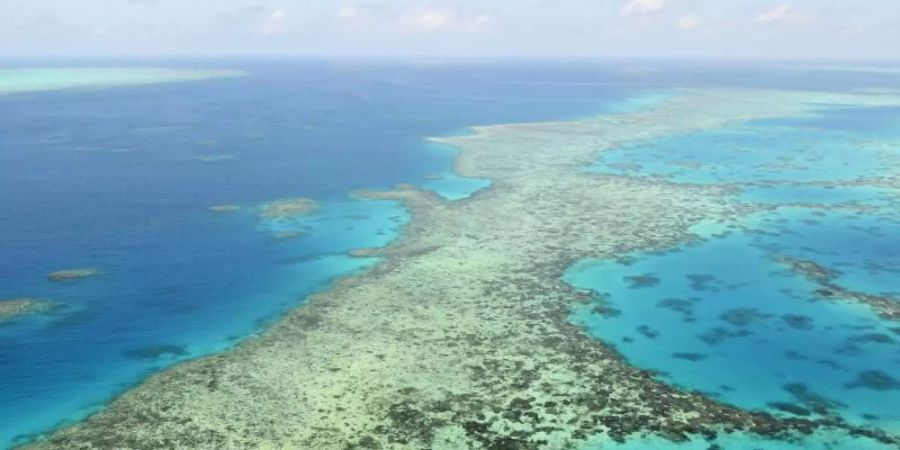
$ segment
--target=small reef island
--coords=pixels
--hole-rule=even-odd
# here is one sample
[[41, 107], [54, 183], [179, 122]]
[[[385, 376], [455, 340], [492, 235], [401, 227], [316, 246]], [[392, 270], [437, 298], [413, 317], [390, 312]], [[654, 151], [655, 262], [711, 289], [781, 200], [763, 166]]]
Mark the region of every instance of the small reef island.
[[18, 317], [46, 312], [51, 310], [58, 306], [55, 302], [44, 300], [29, 298], [17, 298], [4, 300], [0, 299], [0, 322], [11, 320]]
[[92, 89], [176, 82], [197, 81], [213, 78], [243, 76], [244, 72], [228, 70], [201, 70], [133, 67], [118, 67], [92, 68], [38, 68], [0, 69], [0, 95], [18, 94], [69, 89]]
[[290, 219], [305, 216], [314, 212], [318, 209], [318, 205], [314, 200], [305, 198], [300, 198], [296, 199], [289, 199], [276, 201], [262, 205], [260, 209], [260, 217], [267, 220]]
[[48, 279], [52, 281], [69, 281], [87, 278], [95, 276], [100, 273], [99, 269], [91, 268], [83, 268], [79, 269], [67, 269], [53, 272], [48, 275]]
[[231, 204], [225, 204], [223, 205], [215, 205], [208, 208], [209, 212], [220, 213], [225, 213], [238, 212], [243, 208], [239, 205]]
[[[636, 143], [725, 128], [750, 121], [813, 117], [830, 108], [899, 107], [900, 95], [713, 88], [686, 89], [645, 110], [568, 121], [484, 126], [467, 135], [435, 139], [460, 150], [455, 167], [458, 175], [489, 180], [491, 184], [470, 197], [453, 202], [410, 185], [384, 192], [359, 192], [360, 197], [402, 201], [413, 215], [401, 238], [384, 248], [359, 250], [356, 255], [381, 258], [371, 270], [342, 278], [257, 336], [228, 351], [178, 365], [144, 381], [83, 422], [59, 430], [27, 448], [105, 448], [490, 449], [613, 449], [630, 437], [643, 436], [660, 444], [626, 448], [667, 448], [661, 443], [700, 443], [698, 449], [720, 449], [732, 436], [755, 436], [761, 443], [752, 448], [783, 448], [762, 441], [799, 442], [820, 437], [833, 448], [899, 448], [900, 434], [895, 426], [877, 427], [833, 413], [840, 406], [800, 385], [787, 387], [794, 402], [772, 404], [777, 411], [741, 408], [700, 391], [665, 382], [660, 373], [635, 366], [623, 357], [624, 347], [591, 337], [571, 316], [581, 306], [613, 317], [617, 312], [601, 302], [603, 294], [569, 284], [564, 278], [573, 265], [589, 259], [626, 263], [635, 252], [660, 255], [698, 239], [698, 224], [731, 224], [776, 210], [771, 205], [733, 200], [735, 187], [727, 184], [678, 183], [664, 177], [631, 176], [585, 170], [599, 156]], [[875, 309], [887, 320], [897, 320], [896, 311], [882, 298], [862, 298], [833, 273], [802, 261], [783, 261], [783, 269], [820, 284], [826, 297], [819, 304]], [[707, 336], [710, 345], [749, 336], [748, 326], [777, 317], [745, 307], [724, 312], [719, 320], [726, 325]], [[258, 211], [263, 219], [284, 219], [312, 213], [317, 205], [308, 199], [271, 202]], [[895, 374], [857, 368], [859, 380], [848, 390], [887, 393], [897, 388]], [[895, 193], [900, 189], [900, 174], [877, 173], [857, 181]], [[667, 281], [649, 273], [624, 276], [632, 292], [641, 292]], [[669, 298], [659, 303], [691, 324], [695, 301]], [[809, 329], [814, 323], [799, 314], [784, 314], [779, 326], [791, 331]], [[694, 291], [715, 291], [715, 279], [701, 274], [687, 274]], [[712, 357], [682, 349], [673, 355], [678, 364], [702, 364]], [[885, 345], [899, 338], [873, 332], [853, 342]], [[659, 332], [642, 325], [634, 335], [653, 340]], [[726, 227], [706, 233], [721, 236], [736, 235], [738, 227]], [[796, 220], [813, 227], [815, 220], [803, 214]], [[689, 170], [683, 162], [674, 169]]]

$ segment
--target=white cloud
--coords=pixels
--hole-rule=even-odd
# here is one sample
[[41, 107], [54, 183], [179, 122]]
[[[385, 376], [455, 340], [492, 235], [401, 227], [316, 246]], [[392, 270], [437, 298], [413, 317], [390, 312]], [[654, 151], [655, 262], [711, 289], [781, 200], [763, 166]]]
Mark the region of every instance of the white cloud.
[[350, 21], [355, 20], [365, 15], [365, 11], [358, 7], [352, 6], [346, 6], [337, 11], [336, 17], [340, 20], [346, 21]]
[[425, 31], [438, 31], [450, 28], [454, 26], [457, 20], [455, 14], [449, 10], [425, 10], [414, 13], [413, 22], [416, 28]]
[[472, 13], [466, 14], [452, 9], [416, 9], [406, 14], [402, 20], [408, 27], [421, 32], [440, 32], [453, 31], [469, 33], [479, 33], [487, 31], [493, 23], [493, 16], [488, 13]]
[[780, 5], [757, 15], [756, 21], [761, 22], [767, 22], [780, 20], [784, 19], [792, 10], [794, 8], [790, 5]]
[[765, 23], [769, 23], [780, 22], [796, 24], [810, 21], [814, 19], [814, 15], [811, 13], [801, 11], [789, 4], [783, 4], [772, 8], [757, 15], [755, 19], [756, 22]]
[[104, 27], [95, 27], [91, 30], [91, 34], [94, 36], [101, 37], [105, 37], [110, 35], [111, 33], [109, 29]]
[[704, 20], [700, 17], [694, 14], [686, 14], [678, 19], [676, 22], [677, 27], [683, 30], [692, 30], [697, 28], [703, 24]]
[[283, 34], [287, 32], [287, 12], [282, 9], [277, 9], [272, 12], [259, 27], [257, 30], [257, 34], [264, 36], [271, 36]]
[[475, 16], [470, 20], [466, 27], [466, 31], [472, 33], [478, 33], [486, 31], [489, 29], [493, 22], [493, 16], [487, 13], [483, 13]]
[[658, 12], [666, 6], [666, 0], [628, 0], [622, 10], [622, 15], [626, 16], [630, 16], [638, 14], [645, 14]]

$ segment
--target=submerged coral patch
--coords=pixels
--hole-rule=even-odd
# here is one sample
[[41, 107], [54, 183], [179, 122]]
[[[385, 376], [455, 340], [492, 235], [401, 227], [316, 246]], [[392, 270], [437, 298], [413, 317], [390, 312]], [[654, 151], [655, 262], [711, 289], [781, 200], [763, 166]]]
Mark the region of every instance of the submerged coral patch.
[[[885, 103], [881, 97], [770, 91], [698, 90], [646, 112], [564, 122], [493, 126], [443, 140], [462, 147], [456, 167], [461, 176], [491, 179], [493, 188], [459, 202], [449, 202], [434, 193], [407, 186], [362, 197], [403, 201], [414, 216], [403, 237], [380, 252], [381, 262], [370, 271], [342, 279], [301, 308], [291, 311], [268, 332], [238, 345], [233, 351], [187, 363], [153, 377], [80, 425], [57, 432], [38, 447], [97, 447], [112, 441], [121, 446], [211, 448], [266, 446], [292, 448], [562, 448], [583, 446], [602, 436], [604, 449], [627, 448], [637, 435], [666, 444], [728, 445], [727, 435], [752, 434], [767, 445], [788, 436], [806, 439], [821, 431], [838, 433], [843, 442], [872, 442], [871, 448], [894, 448], [899, 440], [879, 427], [897, 419], [896, 409], [863, 396], [870, 390], [830, 386], [816, 363], [784, 359], [783, 342], [814, 360], [829, 356], [850, 332], [839, 325], [879, 325], [875, 316], [846, 310], [846, 303], [805, 301], [779, 294], [811, 292], [814, 283], [800, 276], [771, 277], [775, 286], [755, 282], [768, 277], [778, 263], [742, 231], [702, 241], [690, 226], [709, 218], [727, 222], [753, 208], [727, 201], [728, 190], [712, 185], [678, 185], [656, 178], [597, 175], [581, 171], [577, 165], [617, 146], [726, 126], [746, 120], [812, 114], [827, 104]], [[834, 328], [810, 341], [811, 332], [794, 330], [776, 319], [786, 314], [809, 315], [821, 329]], [[744, 308], [773, 316], [737, 326], [717, 321], [726, 311]], [[786, 420], [767, 407], [770, 402], [794, 403], [815, 413]], [[727, 339], [711, 350], [699, 336], [719, 322], [725, 335], [739, 333], [747, 339]], [[657, 284], [632, 290], [624, 277], [655, 272], [673, 266], [676, 273], [659, 274]], [[721, 286], [736, 286], [734, 290], [693, 289], [688, 274], [713, 273]], [[685, 311], [657, 306], [665, 298], [690, 299], [695, 322], [685, 322]], [[600, 295], [622, 314], [595, 316], [592, 311]], [[799, 399], [784, 389], [784, 383], [808, 382], [807, 395]], [[660, 333], [656, 340], [637, 338], [630, 345], [612, 346], [637, 332]], [[875, 368], [885, 364], [877, 353], [864, 353], [859, 360]], [[822, 416], [812, 393], [836, 402]], [[710, 354], [694, 361], [671, 357], [673, 353]], [[566, 273], [565, 283], [558, 279], [573, 261], [590, 258]], [[658, 252], [694, 242], [678, 252]], [[688, 159], [674, 154], [661, 160]]]
[[656, 277], [652, 275], [648, 274], [643, 275], [629, 276], [624, 277], [624, 280], [628, 283], [630, 288], [637, 289], [651, 287], [658, 285], [660, 280]]
[[287, 219], [301, 217], [315, 212], [318, 208], [318, 203], [312, 199], [306, 198], [297, 198], [295, 199], [286, 199], [264, 204], [260, 208], [260, 216], [264, 219], [272, 220], [277, 219]]
[[900, 380], [891, 375], [880, 370], [867, 370], [859, 373], [856, 380], [846, 385], [850, 388], [863, 388], [878, 391], [900, 390]]
[[68, 281], [82, 279], [92, 277], [97, 275], [100, 273], [99, 269], [89, 268], [82, 268], [80, 269], [69, 269], [53, 272], [48, 275], [48, 279], [55, 281]]
[[681, 359], [694, 362], [699, 361], [706, 359], [708, 355], [699, 353], [676, 352], [672, 354], [672, 358]]
[[0, 322], [22, 316], [39, 313], [46, 312], [58, 306], [55, 302], [45, 300], [22, 297], [24, 298], [6, 299], [0, 299]]
[[217, 205], [209, 207], [208, 209], [210, 212], [223, 213], [236, 212], [241, 210], [243, 208], [239, 205], [231, 204], [224, 204], [222, 205]]

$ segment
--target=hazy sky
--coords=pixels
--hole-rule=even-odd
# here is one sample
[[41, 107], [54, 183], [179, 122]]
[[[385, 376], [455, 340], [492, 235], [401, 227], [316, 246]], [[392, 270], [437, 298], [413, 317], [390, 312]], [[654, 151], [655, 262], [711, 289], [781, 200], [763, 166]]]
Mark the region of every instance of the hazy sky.
[[80, 55], [324, 55], [513, 56], [625, 56], [900, 59], [900, 0], [635, 0], [369, 0], [351, 1], [329, 0], [0, 0], [0, 56]]

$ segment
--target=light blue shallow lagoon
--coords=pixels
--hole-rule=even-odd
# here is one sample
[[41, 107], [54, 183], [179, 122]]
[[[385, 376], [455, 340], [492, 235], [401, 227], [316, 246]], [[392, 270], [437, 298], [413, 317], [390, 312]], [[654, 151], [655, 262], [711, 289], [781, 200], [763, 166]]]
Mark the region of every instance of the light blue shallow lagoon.
[[892, 195], [882, 189], [866, 186], [846, 186], [834, 187], [830, 186], [798, 185], [787, 184], [758, 187], [752, 187], [741, 191], [740, 200], [750, 202], [780, 204], [797, 204], [830, 205], [845, 203], [858, 203], [862, 204], [883, 201], [892, 201]]
[[[377, 260], [347, 256], [351, 249], [386, 245], [398, 236], [410, 215], [398, 202], [357, 200], [351, 192], [412, 183], [459, 202], [489, 185], [489, 180], [462, 179], [452, 171], [453, 150], [429, 144], [425, 138], [458, 133], [473, 125], [567, 119], [647, 108], [671, 95], [668, 88], [686, 86], [739, 86], [842, 90], [894, 86], [895, 77], [883, 74], [826, 73], [811, 80], [806, 72], [741, 66], [712, 67], [670, 63], [651, 71], [620, 71], [607, 63], [542, 63], [408, 64], [393, 62], [257, 61], [154, 62], [153, 66], [240, 70], [248, 76], [97, 90], [69, 90], [0, 96], [0, 203], [0, 298], [35, 297], [61, 302], [59, 310], [0, 324], [0, 425], [0, 448], [6, 448], [88, 415], [140, 380], [176, 363], [226, 349], [251, 336], [339, 276], [367, 269]], [[833, 264], [848, 287], [894, 295], [896, 259], [871, 256], [871, 251], [895, 252], [896, 248], [866, 240], [857, 254], [829, 247], [834, 232], [848, 238], [897, 235], [897, 224], [889, 218], [839, 218], [831, 225], [807, 224], [804, 214], [784, 210], [789, 221], [821, 231], [820, 254], [784, 233], [766, 240], [741, 229], [669, 255], [638, 255], [631, 267], [612, 262], [584, 263], [569, 273], [573, 283], [602, 290], [623, 313], [616, 319], [579, 311], [574, 316], [599, 338], [615, 344], [633, 363], [666, 372], [665, 379], [751, 408], [768, 408], [775, 401], [813, 408], [797, 398], [829, 398], [832, 411], [850, 420], [892, 425], [896, 420], [895, 390], [874, 391], [858, 381], [865, 370], [897, 374], [896, 344], [866, 335], [896, 337], [867, 308], [810, 299], [811, 284], [770, 259], [777, 244], [796, 256]], [[849, 179], [886, 166], [887, 147], [867, 148], [851, 166], [829, 157], [857, 150], [846, 139], [891, 133], [880, 112], [851, 111], [804, 122], [805, 132], [791, 121], [749, 124], [733, 129], [651, 143], [638, 172], [611, 169], [610, 162], [632, 163], [634, 151], [604, 153], [605, 172], [666, 176], [689, 182], [743, 182], [774, 172], [781, 181]], [[693, 315], [710, 319], [706, 327], [684, 321], [686, 312], [657, 306], [656, 286], [635, 289], [623, 278], [650, 272], [688, 304]], [[302, 197], [314, 199], [321, 206], [311, 215], [283, 220], [262, 219], [259, 207], [268, 202]], [[751, 387], [748, 375], [725, 363], [745, 349], [770, 349], [757, 357], [785, 366], [773, 372], [747, 367], [760, 381]], [[50, 272], [74, 268], [97, 268], [98, 276], [65, 282], [47, 280]], [[716, 327], [756, 333], [709, 344], [696, 336]], [[721, 313], [744, 306], [762, 311], [742, 326], [721, 321]], [[810, 329], [791, 326], [783, 319], [788, 313], [812, 318]], [[759, 340], [769, 332], [798, 341], [776, 347]], [[702, 273], [715, 275], [696, 290], [683, 277]], [[720, 254], [743, 269], [726, 269], [704, 260]], [[686, 170], [674, 160], [704, 160], [702, 170]], [[795, 146], [789, 142], [819, 142], [823, 132], [833, 147]], [[660, 336], [654, 340], [634, 330], [643, 325]], [[238, 205], [236, 211], [210, 212], [215, 205]], [[776, 172], [753, 163], [761, 159], [785, 170]], [[748, 201], [770, 201], [770, 194], [748, 194]], [[845, 349], [848, 355], [825, 357], [826, 349]], [[730, 442], [756, 443], [755, 436], [736, 436]], [[753, 158], [742, 156], [744, 147], [760, 148]], [[638, 318], [631, 308], [646, 308], [648, 316]], [[832, 383], [815, 379], [826, 369]], [[714, 157], [708, 148], [727, 143]], [[778, 215], [759, 218], [761, 228]], [[808, 390], [784, 390], [792, 382]], [[706, 357], [671, 357], [676, 352]], [[791, 350], [808, 359], [786, 357]], [[817, 362], [832, 359], [839, 367]]]
[[599, 163], [587, 169], [593, 172], [645, 176], [657, 176], [678, 182], [709, 184], [750, 183], [762, 181], [783, 182], [847, 181], [897, 170], [900, 159], [900, 131], [895, 123], [900, 113], [896, 108], [855, 108], [829, 111], [820, 118], [767, 120], [751, 122], [732, 127], [635, 143], [604, 153]]
[[[764, 222], [779, 222], [779, 227], [756, 229], [711, 236], [692, 245], [659, 254], [635, 254], [622, 261], [585, 262], [570, 269], [565, 279], [578, 287], [594, 289], [607, 299], [614, 313], [598, 315], [590, 305], [575, 312], [574, 319], [603, 340], [613, 345], [636, 366], [658, 370], [662, 378], [688, 390], [699, 391], [744, 408], [769, 411], [781, 415], [814, 416], [837, 415], [855, 423], [873, 423], [893, 430], [900, 429], [900, 340], [895, 323], [882, 319], [868, 307], [841, 301], [828, 300], [816, 293], [822, 287], [792, 270], [780, 258], [787, 257], [814, 259], [829, 267], [840, 261], [844, 268], [864, 271], [868, 262], [879, 260], [876, 253], [866, 253], [867, 232], [858, 226], [879, 227], [879, 223], [822, 216], [817, 235], [834, 245], [812, 256], [802, 223], [810, 216], [791, 217], [791, 210], [785, 214], [775, 213]], [[897, 275], [882, 269], [859, 284], [878, 292], [877, 282], [896, 284]], [[848, 246], [846, 242], [862, 242], [862, 247]], [[871, 380], [884, 380], [883, 384], [872, 384]]]
[[[768, 412], [781, 417], [834, 418], [895, 433], [900, 429], [900, 325], [879, 315], [873, 307], [836, 294], [813, 274], [797, 272], [794, 262], [812, 263], [829, 273], [827, 282], [857, 293], [900, 302], [900, 204], [895, 190], [866, 183], [896, 171], [900, 148], [900, 111], [891, 108], [831, 109], [818, 117], [753, 122], [731, 127], [637, 143], [603, 153], [591, 172], [640, 177], [656, 177], [680, 183], [719, 184], [735, 188], [731, 201], [764, 207], [761, 211], [726, 223], [700, 223], [693, 228], [696, 240], [671, 250], [627, 255], [617, 260], [584, 260], [568, 270], [564, 279], [574, 286], [596, 292], [598, 302], [575, 309], [571, 318], [591, 334], [615, 347], [631, 364], [654, 371], [660, 379], [686, 390], [697, 391], [742, 408]], [[885, 448], [883, 444], [845, 437], [811, 436], [795, 442], [772, 442], [740, 435], [724, 435], [715, 442], [698, 440], [674, 445], [652, 437], [636, 438], [623, 444], [597, 442], [597, 448], [706, 448], [715, 443], [727, 449]]]
[[838, 433], [820, 431], [808, 436], [798, 436], [787, 439], [775, 439], [763, 438], [742, 433], [722, 433], [711, 441], [698, 436], [691, 436], [688, 441], [675, 443], [656, 436], [634, 436], [621, 443], [604, 438], [595, 439], [582, 448], [582, 450], [718, 450], [838, 450], [846, 449], [859, 450], [889, 450], [894, 448], [868, 438], [860, 437], [853, 437]]

